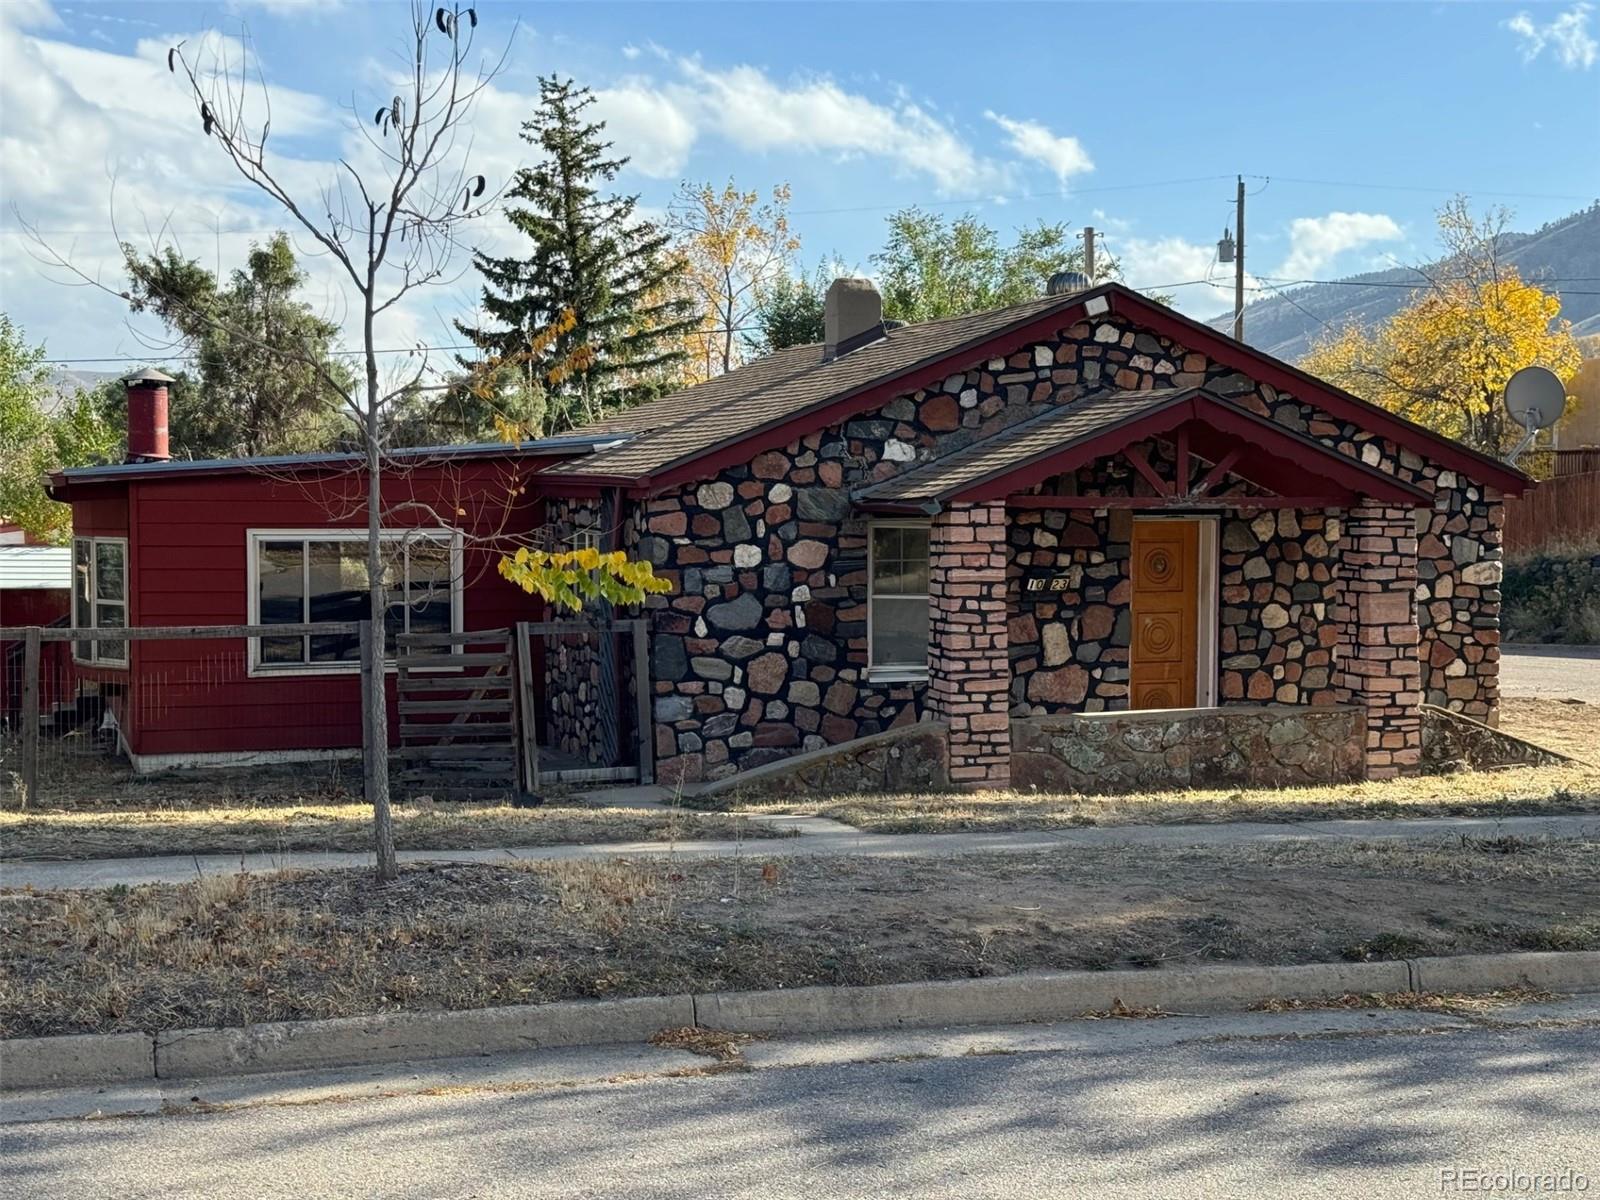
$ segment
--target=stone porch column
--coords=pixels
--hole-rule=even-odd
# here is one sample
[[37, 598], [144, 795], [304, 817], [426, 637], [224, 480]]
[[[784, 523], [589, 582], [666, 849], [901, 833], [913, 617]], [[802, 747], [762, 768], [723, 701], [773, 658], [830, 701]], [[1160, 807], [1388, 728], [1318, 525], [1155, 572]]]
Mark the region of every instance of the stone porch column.
[[1008, 788], [1011, 752], [1009, 709], [1010, 669], [1008, 647], [1005, 508], [1003, 503], [954, 503], [932, 520], [929, 551], [929, 602], [930, 610], [928, 712], [949, 725], [949, 771], [952, 784], [967, 789]]
[[1413, 514], [1407, 507], [1372, 503], [1354, 506], [1346, 514], [1340, 543], [1337, 628], [1337, 684], [1342, 698], [1366, 708], [1366, 776], [1371, 780], [1415, 772], [1421, 760], [1421, 666], [1418, 656], [1419, 635], [1416, 612], [1417, 544]]

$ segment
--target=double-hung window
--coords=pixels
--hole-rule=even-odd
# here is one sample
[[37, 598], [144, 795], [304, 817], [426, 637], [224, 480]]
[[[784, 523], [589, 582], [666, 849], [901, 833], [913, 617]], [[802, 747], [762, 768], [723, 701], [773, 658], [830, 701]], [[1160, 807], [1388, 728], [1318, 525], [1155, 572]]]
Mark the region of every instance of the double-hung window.
[[[250, 532], [250, 624], [262, 625], [356, 622], [368, 617], [369, 580], [365, 531], [256, 531]], [[449, 530], [384, 532], [381, 564], [387, 646], [401, 633], [447, 633], [461, 630], [461, 547], [459, 535]], [[309, 634], [252, 638], [251, 666], [256, 673], [353, 670], [359, 668], [359, 638], [355, 633]]]
[[928, 562], [929, 528], [928, 523], [876, 522], [869, 527], [869, 673], [876, 678], [920, 678], [926, 675], [928, 639]]
[[[73, 626], [79, 629], [121, 629], [127, 627], [127, 541], [123, 538], [78, 537], [73, 539]], [[74, 643], [73, 656], [79, 663], [127, 666], [127, 642], [123, 640], [82, 640]]]

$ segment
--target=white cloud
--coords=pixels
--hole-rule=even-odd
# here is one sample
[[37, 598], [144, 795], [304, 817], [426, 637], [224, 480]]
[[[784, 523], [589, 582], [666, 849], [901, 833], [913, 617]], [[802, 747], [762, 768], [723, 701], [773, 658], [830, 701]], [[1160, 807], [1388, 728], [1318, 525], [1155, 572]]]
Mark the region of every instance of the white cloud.
[[999, 169], [979, 157], [951, 126], [903, 96], [886, 105], [845, 90], [826, 76], [780, 84], [755, 67], [739, 66], [724, 70], [709, 69], [695, 59], [680, 59], [677, 66], [683, 81], [669, 92], [677, 102], [693, 113], [701, 127], [712, 129], [741, 149], [760, 151], [791, 150], [882, 158], [906, 174], [927, 174], [942, 192], [966, 191], [985, 186], [1000, 178]]
[[1503, 23], [1519, 40], [1524, 61], [1530, 62], [1536, 59], [1548, 48], [1560, 64], [1566, 69], [1589, 69], [1600, 56], [1600, 44], [1589, 31], [1589, 21], [1592, 5], [1581, 1], [1545, 24], [1538, 23], [1529, 12], [1523, 11]]
[[1280, 270], [1281, 275], [1297, 278], [1314, 275], [1342, 253], [1374, 242], [1397, 240], [1403, 232], [1393, 219], [1383, 214], [1336, 212], [1320, 217], [1295, 218], [1290, 225], [1290, 251]]
[[987, 110], [984, 115], [1008, 133], [1008, 145], [1019, 156], [1042, 164], [1054, 173], [1062, 184], [1066, 185], [1072, 176], [1093, 171], [1093, 162], [1076, 137], [1058, 135], [1042, 124], [1029, 120], [1018, 120]]

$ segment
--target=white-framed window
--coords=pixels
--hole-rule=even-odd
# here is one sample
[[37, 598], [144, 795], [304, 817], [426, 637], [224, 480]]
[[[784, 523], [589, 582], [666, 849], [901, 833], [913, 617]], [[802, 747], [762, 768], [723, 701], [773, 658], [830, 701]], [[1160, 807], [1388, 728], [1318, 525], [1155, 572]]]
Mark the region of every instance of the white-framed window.
[[584, 522], [575, 526], [567, 540], [571, 550], [599, 549], [600, 543], [600, 532], [598, 524], [591, 522]]
[[[360, 621], [369, 614], [365, 530], [311, 530], [251, 530], [248, 534], [248, 624], [262, 625]], [[387, 597], [385, 625], [387, 645], [393, 648], [397, 634], [459, 632], [462, 628], [462, 550], [460, 533], [446, 529], [384, 531], [383, 582]], [[355, 634], [305, 634], [250, 639], [251, 674], [359, 671], [359, 639]]]
[[868, 613], [869, 677], [876, 679], [919, 679], [926, 676], [929, 626], [928, 578], [929, 570], [929, 524], [925, 522], [882, 522], [870, 523], [868, 533]]
[[[74, 537], [73, 545], [73, 627], [83, 629], [121, 629], [127, 627], [127, 539], [112, 537]], [[80, 663], [119, 666], [127, 666], [127, 642], [123, 640], [84, 640], [73, 643], [73, 658]]]

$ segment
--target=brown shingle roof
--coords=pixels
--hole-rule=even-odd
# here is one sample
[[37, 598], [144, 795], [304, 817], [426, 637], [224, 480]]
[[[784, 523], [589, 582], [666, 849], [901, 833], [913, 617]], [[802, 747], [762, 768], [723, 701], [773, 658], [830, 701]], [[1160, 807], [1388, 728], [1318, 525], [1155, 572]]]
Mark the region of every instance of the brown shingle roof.
[[882, 339], [825, 363], [821, 343], [783, 349], [709, 381], [573, 431], [580, 434], [631, 433], [637, 435], [623, 445], [562, 463], [543, 472], [548, 476], [573, 475], [644, 476], [751, 434], [760, 429], [893, 378], [1080, 301], [1082, 293], [1049, 296], [1004, 308], [894, 328]]
[[1009, 427], [989, 437], [888, 479], [856, 490], [853, 497], [860, 502], [897, 503], [937, 502], [983, 479], [1025, 465], [1028, 461], [1063, 450], [1082, 440], [1203, 392], [1198, 388], [1169, 388], [1140, 391], [1099, 393], [1050, 410]]

